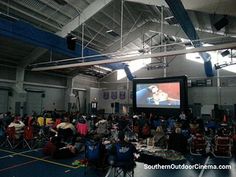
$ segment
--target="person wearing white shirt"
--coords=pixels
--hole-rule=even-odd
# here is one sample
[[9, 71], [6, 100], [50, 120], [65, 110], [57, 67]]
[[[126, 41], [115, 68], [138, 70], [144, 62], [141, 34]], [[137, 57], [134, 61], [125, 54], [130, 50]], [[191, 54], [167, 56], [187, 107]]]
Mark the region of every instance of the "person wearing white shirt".
[[10, 123], [8, 127], [15, 127], [15, 135], [16, 139], [19, 139], [23, 133], [24, 131], [25, 124], [20, 120], [18, 120], [20, 119], [16, 117], [13, 121], [13, 122]]

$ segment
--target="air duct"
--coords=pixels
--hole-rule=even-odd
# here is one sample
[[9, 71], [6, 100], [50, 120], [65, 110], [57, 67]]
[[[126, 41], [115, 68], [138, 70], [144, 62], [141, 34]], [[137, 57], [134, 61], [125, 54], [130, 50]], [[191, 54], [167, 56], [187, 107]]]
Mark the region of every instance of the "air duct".
[[[170, 0], [165, 0], [168, 5], [170, 8], [174, 16], [188, 37], [192, 42], [195, 48], [196, 47], [202, 47], [202, 44], [198, 41], [199, 39], [199, 37], [194, 27], [190, 18], [181, 1], [182, 0], [174, 0], [176, 1]], [[211, 61], [211, 57], [208, 53], [204, 52], [199, 52], [200, 55], [204, 61], [204, 63], [205, 73], [207, 77], [211, 77], [214, 76], [214, 73]], [[195, 42], [196, 41], [198, 42]]]
[[134, 77], [130, 70], [128, 65], [126, 63], [124, 66], [124, 70], [128, 79], [131, 81], [135, 78]]

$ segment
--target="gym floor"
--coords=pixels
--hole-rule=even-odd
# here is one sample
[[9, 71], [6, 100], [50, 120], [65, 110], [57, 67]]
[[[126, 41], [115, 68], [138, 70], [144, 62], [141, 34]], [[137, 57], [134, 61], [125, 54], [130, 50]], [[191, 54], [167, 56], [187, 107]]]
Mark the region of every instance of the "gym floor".
[[[0, 149], [0, 176], [3, 177], [66, 177], [77, 176], [100, 177], [105, 177], [107, 171], [103, 172], [95, 168], [89, 167], [88, 168], [82, 167], [77, 167], [71, 165], [76, 160], [82, 159], [84, 157], [82, 155], [78, 157], [68, 159], [58, 160], [52, 159], [51, 157], [43, 155], [41, 149], [29, 150], [22, 151], [18, 150], [14, 150]], [[150, 169], [144, 169], [144, 163], [137, 162], [136, 168], [134, 170], [134, 177], [152, 177], [156, 176], [165, 177], [169, 177], [173, 176], [178, 177], [186, 176], [191, 177], [223, 177], [221, 176], [230, 177], [236, 177], [236, 158], [216, 158], [212, 156], [192, 156], [188, 155], [190, 156], [186, 156], [186, 160], [180, 162], [179, 164], [185, 164], [192, 165], [196, 164], [207, 165], [213, 164], [214, 165], [231, 165], [231, 170], [213, 170], [201, 169], [195, 170], [191, 169], [166, 170]], [[109, 176], [113, 176], [111, 172]]]

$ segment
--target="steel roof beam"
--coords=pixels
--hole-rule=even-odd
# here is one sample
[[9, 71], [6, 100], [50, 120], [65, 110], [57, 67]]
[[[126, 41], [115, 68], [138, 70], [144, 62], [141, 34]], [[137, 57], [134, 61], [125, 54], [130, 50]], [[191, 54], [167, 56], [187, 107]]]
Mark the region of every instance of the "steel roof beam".
[[[77, 28], [82, 24], [84, 23], [99, 11], [112, 1], [113, 0], [106, 0], [100, 1], [102, 0], [96, 0], [85, 9], [80, 15], [76, 17], [70, 22], [64, 26], [63, 26], [61, 30], [55, 34], [61, 37], [64, 37], [69, 33]], [[30, 55], [29, 55], [24, 58], [24, 62], [21, 64], [25, 67], [30, 63], [36, 60], [45, 53], [48, 51], [45, 49], [36, 48], [36, 49], [32, 51]], [[37, 53], [37, 57], [36, 55]]]
[[189, 53], [203, 52], [219, 50], [225, 49], [234, 48], [236, 47], [236, 42], [232, 43], [221, 44], [212, 46], [201, 47], [189, 49], [185, 49], [173, 51], [161, 52], [151, 54], [147, 54], [135, 56], [127, 57], [124, 56], [119, 58], [108, 59], [95, 61], [79, 63], [75, 63], [66, 65], [53, 66], [43, 67], [33, 68], [32, 71], [39, 71], [52, 70], [68, 68], [79, 67], [89, 66], [96, 65], [106, 64], [122, 62], [130, 61], [140, 59], [150, 58], [157, 57], [165, 57], [172, 56], [181, 55]]

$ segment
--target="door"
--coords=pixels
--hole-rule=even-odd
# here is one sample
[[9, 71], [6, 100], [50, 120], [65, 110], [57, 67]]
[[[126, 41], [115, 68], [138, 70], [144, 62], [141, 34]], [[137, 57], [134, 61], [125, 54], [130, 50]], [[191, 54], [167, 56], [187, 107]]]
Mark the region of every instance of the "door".
[[76, 94], [76, 105], [77, 111], [78, 111], [83, 114], [84, 113], [86, 113], [86, 92], [84, 91], [78, 90]]
[[8, 90], [0, 90], [0, 113], [4, 113], [8, 111]]
[[119, 113], [120, 106], [119, 102], [115, 102], [115, 113]]
[[27, 94], [27, 104], [26, 102], [27, 108], [27, 114], [30, 115], [33, 113], [31, 112], [37, 112], [35, 113], [40, 114], [42, 111], [42, 92], [34, 92], [28, 91]]

